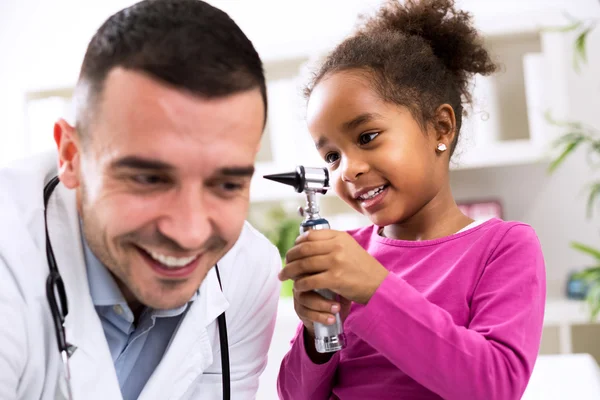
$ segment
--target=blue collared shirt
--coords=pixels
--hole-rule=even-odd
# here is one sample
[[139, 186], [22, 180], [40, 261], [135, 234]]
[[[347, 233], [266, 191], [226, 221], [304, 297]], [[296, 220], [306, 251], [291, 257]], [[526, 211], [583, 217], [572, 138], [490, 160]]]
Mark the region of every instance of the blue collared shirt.
[[[93, 303], [100, 318], [113, 361], [121, 390], [124, 400], [134, 400], [138, 398], [143, 388], [162, 358], [190, 302], [176, 309], [168, 310], [157, 310], [146, 308], [141, 314], [134, 325], [134, 315], [124, 298], [114, 279], [108, 270], [95, 256], [89, 248], [82, 234], [82, 238], [89, 285]], [[190, 303], [197, 297], [197, 293], [191, 298]]]

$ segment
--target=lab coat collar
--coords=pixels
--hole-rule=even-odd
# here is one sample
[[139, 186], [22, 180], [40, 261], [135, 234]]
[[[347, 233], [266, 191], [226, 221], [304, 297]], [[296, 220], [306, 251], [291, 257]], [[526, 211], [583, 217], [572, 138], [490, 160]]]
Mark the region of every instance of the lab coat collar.
[[47, 220], [49, 236], [58, 268], [64, 284], [69, 308], [64, 325], [67, 342], [73, 346], [73, 352], [70, 361], [71, 380], [75, 398], [85, 398], [100, 388], [106, 398], [122, 399], [113, 363], [100, 320], [93, 305], [89, 289], [83, 249], [80, 237], [80, 230], [74, 190], [69, 190], [59, 182], [50, 198], [47, 207]]
[[[75, 398], [85, 398], [86, 394], [93, 393], [101, 386], [106, 398], [122, 399], [113, 363], [100, 320], [93, 305], [89, 289], [83, 248], [80, 236], [80, 228], [74, 189], [70, 190], [59, 184], [50, 198], [47, 213], [49, 235], [53, 248], [58, 268], [64, 282], [69, 308], [69, 312], [65, 320], [65, 326], [67, 341], [76, 348], [70, 360], [74, 394]], [[213, 340], [218, 349], [218, 335], [210, 335], [207, 327], [215, 322], [218, 316], [229, 308], [229, 303], [220, 288], [214, 267], [208, 273], [200, 288], [198, 296], [191, 305], [174, 336], [161, 361], [147, 383], [139, 398], [140, 400], [161, 398], [177, 399], [184, 395], [190, 386], [213, 362]]]

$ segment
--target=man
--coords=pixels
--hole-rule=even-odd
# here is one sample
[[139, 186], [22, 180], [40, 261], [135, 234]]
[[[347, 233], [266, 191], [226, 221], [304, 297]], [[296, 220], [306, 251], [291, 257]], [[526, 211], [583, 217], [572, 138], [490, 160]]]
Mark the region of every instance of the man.
[[[261, 62], [250, 41], [224, 12], [198, 0], [145, 0], [113, 15], [100, 27], [88, 46], [75, 92], [77, 123], [73, 126], [61, 119], [53, 127], [58, 153], [26, 160], [0, 172], [0, 399], [47, 399], [64, 398], [85, 399], [218, 399], [223, 397], [222, 355], [229, 352], [231, 399], [254, 398], [265, 363], [275, 323], [281, 263], [277, 249], [245, 221], [249, 204], [249, 186], [266, 116], [266, 88]], [[53, 292], [61, 311], [59, 289], [47, 291], [46, 282], [50, 269], [45, 246], [48, 237], [65, 288], [68, 310], [64, 325], [70, 377], [65, 371], [59, 350], [61, 323], [56, 324], [46, 295]], [[225, 312], [228, 342], [218, 327], [218, 317]], [[60, 182], [52, 191], [52, 179], [56, 174]]]

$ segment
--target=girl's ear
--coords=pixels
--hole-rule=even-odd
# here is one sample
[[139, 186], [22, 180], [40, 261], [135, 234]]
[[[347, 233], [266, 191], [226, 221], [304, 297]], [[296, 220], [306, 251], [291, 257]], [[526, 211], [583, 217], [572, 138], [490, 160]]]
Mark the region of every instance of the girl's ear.
[[445, 144], [446, 148], [450, 148], [456, 135], [456, 117], [453, 108], [448, 104], [444, 104], [439, 106], [435, 113], [434, 120], [435, 135], [436, 143], [440, 143]]

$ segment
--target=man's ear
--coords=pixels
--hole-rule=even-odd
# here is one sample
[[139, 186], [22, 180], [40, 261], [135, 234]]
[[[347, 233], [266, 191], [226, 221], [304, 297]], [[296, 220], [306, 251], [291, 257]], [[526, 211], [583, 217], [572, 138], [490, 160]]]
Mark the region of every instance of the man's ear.
[[54, 137], [57, 147], [59, 159], [59, 179], [68, 189], [74, 189], [78, 187], [80, 183], [80, 142], [75, 128], [68, 123], [63, 119], [59, 119], [54, 126]]
[[443, 143], [449, 150], [456, 136], [456, 117], [453, 108], [448, 104], [443, 104], [435, 111], [434, 121], [435, 135], [436, 143]]

